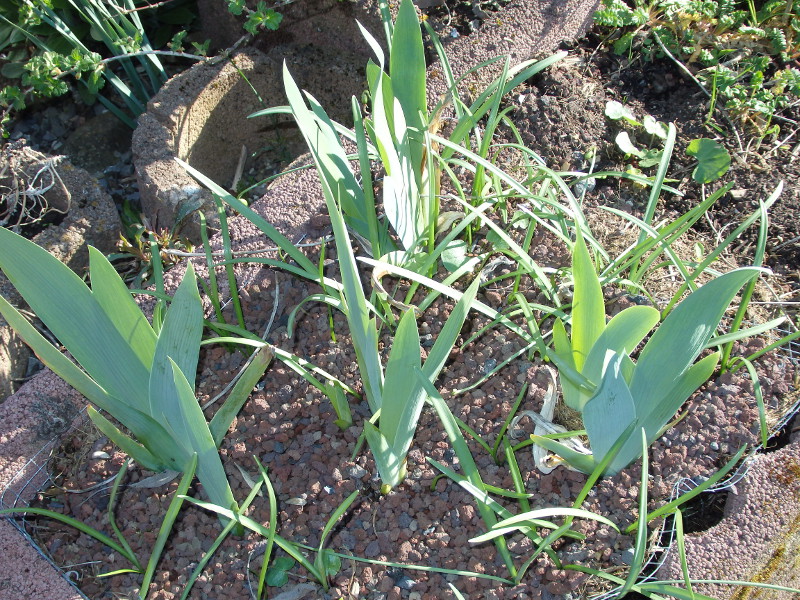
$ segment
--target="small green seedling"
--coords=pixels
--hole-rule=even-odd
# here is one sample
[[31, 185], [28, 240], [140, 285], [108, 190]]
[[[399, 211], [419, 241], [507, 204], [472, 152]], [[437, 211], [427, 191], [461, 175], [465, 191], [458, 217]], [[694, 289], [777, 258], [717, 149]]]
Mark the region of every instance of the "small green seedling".
[[710, 183], [719, 179], [727, 172], [730, 167], [731, 161], [730, 155], [723, 145], [713, 140], [705, 138], [691, 140], [686, 150], [686, 154], [697, 159], [698, 163], [692, 174], [692, 178], [699, 183]]
[[[610, 119], [616, 121], [623, 121], [634, 128], [643, 128], [645, 132], [651, 136], [651, 140], [659, 140], [663, 141], [667, 139], [668, 127], [663, 123], [658, 121], [650, 115], [645, 115], [641, 122], [636, 119], [631, 109], [617, 101], [612, 100], [606, 103], [605, 115]], [[645, 168], [657, 165], [661, 160], [663, 149], [650, 148], [641, 149], [632, 141], [628, 132], [622, 131], [616, 136], [615, 141], [619, 149], [627, 156], [635, 156], [638, 160], [640, 168]]]
[[[534, 442], [559, 455], [577, 469], [590, 473], [632, 423], [644, 429], [648, 445], [652, 443], [687, 398], [713, 374], [721, 353], [715, 352], [694, 363], [702, 351], [714, 345], [712, 339], [726, 309], [740, 288], [762, 271], [754, 267], [738, 269], [718, 277], [694, 291], [675, 307], [647, 342], [635, 363], [629, 356], [659, 320], [659, 311], [649, 306], [633, 306], [622, 311], [606, 323], [602, 287], [582, 238], [579, 233], [573, 251], [572, 266], [574, 281], [572, 316], [572, 333], [570, 338], [561, 319], [556, 321], [553, 330], [553, 350], [550, 355], [560, 372], [564, 402], [571, 408], [581, 413], [593, 454], [583, 454], [553, 440], [533, 435]], [[628, 439], [605, 470], [605, 475], [614, 475], [642, 454], [642, 445], [633, 437]]]

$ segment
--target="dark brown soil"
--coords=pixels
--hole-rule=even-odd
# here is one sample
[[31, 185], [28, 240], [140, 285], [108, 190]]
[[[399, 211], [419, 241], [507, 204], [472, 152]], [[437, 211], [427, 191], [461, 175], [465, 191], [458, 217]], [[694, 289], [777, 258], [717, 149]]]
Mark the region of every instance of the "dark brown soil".
[[[795, 291], [798, 285], [797, 265], [800, 254], [800, 223], [796, 217], [800, 199], [797, 183], [800, 172], [800, 146], [794, 137], [780, 147], [777, 143], [797, 130], [800, 109], [796, 106], [784, 113], [780, 135], [761, 139], [737, 123], [741, 147], [727, 120], [717, 111], [712, 122], [714, 127], [708, 124], [709, 102], [704, 92], [667, 59], [655, 62], [629, 61], [625, 58], [597, 50], [601, 38], [591, 35], [579, 43], [566, 46], [571, 55], [559, 65], [540, 75], [532, 86], [513, 99], [519, 106], [514, 121], [520, 127], [524, 142], [541, 155], [553, 169], [586, 170], [585, 154], [590, 146], [598, 147], [595, 171], [624, 170], [628, 165], [613, 141], [623, 126], [604, 117], [605, 102], [616, 100], [628, 105], [640, 120], [646, 113], [665, 123], [675, 122], [678, 136], [668, 177], [677, 180], [670, 183], [684, 193], [682, 198], [663, 193], [663, 215], [682, 214], [703, 197], [703, 189], [690, 178], [695, 162], [684, 153], [690, 140], [703, 137], [715, 139], [727, 147], [734, 158], [730, 169], [719, 181], [706, 186], [705, 195], [733, 181], [733, 192], [720, 199], [710, 212], [710, 223], [699, 223], [698, 228], [705, 234], [713, 234], [712, 230], [729, 232], [771, 195], [780, 181], [784, 184], [783, 194], [769, 212], [770, 233], [767, 247], [768, 265], [787, 277]], [[614, 179], [598, 180], [594, 193], [587, 194], [587, 201], [601, 205], [643, 205], [647, 197], [641, 190]], [[743, 260], [747, 258], [749, 243], [738, 247]], [[743, 238], [751, 242], [756, 238], [754, 228]], [[643, 171], [649, 175], [655, 174], [655, 167]], [[648, 142], [640, 135], [642, 146]]]
[[[583, 575], [557, 570], [547, 557], [535, 561], [520, 585], [364, 563], [364, 559], [508, 576], [492, 545], [473, 546], [467, 541], [485, 530], [471, 496], [447, 478], [439, 478], [428, 457], [457, 468], [457, 460], [433, 411], [424, 411], [409, 458], [409, 479], [386, 497], [376, 493], [375, 465], [364, 447], [351, 461], [363, 419], [370, 415], [364, 402], [352, 401], [356, 426], [340, 431], [328, 399], [278, 362], [269, 369], [263, 388], [253, 394], [221, 447], [236, 498], [243, 499], [249, 490], [239, 468], [256, 478], [255, 456], [267, 467], [279, 501], [279, 534], [296, 542], [316, 546], [327, 519], [348, 494], [357, 489], [363, 491], [331, 537], [328, 547], [347, 556], [327, 593], [318, 586], [293, 598], [453, 598], [448, 581], [470, 598], [575, 598], [595, 591]], [[513, 118], [526, 142], [556, 170], [586, 169], [582, 157], [590, 145], [597, 146], [598, 170], [624, 168], [612, 142], [619, 127], [602, 116], [606, 99], [626, 100], [637, 112], [676, 122], [679, 136], [671, 175], [685, 195], [680, 199], [666, 198], [658, 216], [664, 219], [688, 209], [703, 193], [689, 178], [691, 161], [682, 154], [689, 139], [714, 134], [703, 126], [706, 110], [703, 96], [667, 63], [624, 66], [618, 58], [594, 52], [590, 41], [572, 49], [572, 58], [512, 94]], [[741, 445], [758, 443], [758, 413], [750, 382], [740, 372], [710, 381], [682, 408], [687, 415], [650, 448], [650, 509], [662, 504], [680, 478], [703, 479], [722, 466]], [[519, 410], [539, 410], [548, 382], [546, 367], [538, 360], [516, 359], [483, 384], [463, 394], [455, 394], [522, 347], [522, 341], [496, 327], [454, 354], [437, 384], [455, 414], [492, 445], [524, 384], [530, 385]], [[784, 277], [773, 284], [785, 300], [793, 299], [797, 287], [798, 225], [797, 159], [781, 148], [762, 160], [755, 154], [733, 168], [717, 186], [733, 180], [745, 195], [724, 198], [692, 235], [711, 246], [711, 228], [734, 227], [784, 178], [787, 189], [771, 214], [770, 265]], [[335, 314], [333, 342], [326, 308], [312, 305], [289, 340], [284, 321], [291, 308], [314, 289], [279, 274], [281, 310], [269, 340], [343, 378], [358, 391], [360, 384], [344, 318]], [[82, 570], [81, 588], [91, 599], [129, 598], [141, 577], [124, 574], [102, 579], [94, 575], [129, 565], [98, 543], [50, 521], [38, 521], [36, 534], [43, 548], [64, 568], [95, 560]], [[220, 530], [216, 518], [195, 506], [186, 506], [166, 547], [149, 597], [164, 600], [178, 597], [189, 574]], [[250, 535], [226, 540], [195, 587], [190, 598], [250, 598], [263, 550], [263, 538]], [[177, 481], [156, 489], [130, 486], [151, 474], [132, 469], [117, 510], [117, 521], [139, 557], [146, 562]], [[575, 528], [586, 535], [586, 541], [554, 544], [562, 561], [607, 569], [624, 568], [633, 540], [595, 522], [580, 521]], [[640, 461], [596, 486], [583, 507], [603, 514], [623, 528], [635, 519], [641, 469]], [[561, 468], [545, 476], [535, 469], [528, 449], [516, 453], [533, 508], [571, 505], [586, 479], [584, 475]], [[124, 457], [99, 439], [95, 449], [108, 451], [110, 458], [94, 458], [84, 449], [59, 485], [71, 490], [84, 489], [117, 473]], [[44, 504], [106, 530], [107, 488], [85, 494], [51, 492]], [[204, 352], [197, 390], [201, 403], [216, 395], [241, 365], [245, 357], [216, 348]], [[779, 413], [792, 389], [794, 368], [785, 358], [770, 356], [757, 364], [767, 407]], [[640, 190], [609, 178], [585, 196], [587, 209], [607, 203], [641, 212], [647, 196]], [[250, 331], [261, 331], [270, 318], [275, 285], [248, 288], [247, 318]], [[507, 464], [496, 464], [477, 443], [470, 446], [486, 483], [513, 490]], [[438, 302], [420, 320], [421, 334], [436, 337], [451, 307]], [[537, 259], [547, 266], [563, 266], [564, 258], [552, 240], [542, 237], [533, 246]], [[595, 210], [588, 210], [598, 235], [612, 242], [617, 228]], [[508, 542], [518, 565], [534, 550], [528, 539], [513, 535]], [[502, 281], [481, 297], [488, 304], [502, 310], [508, 289]], [[269, 520], [267, 498], [258, 498], [249, 515], [263, 523]], [[272, 596], [306, 582], [307, 573], [295, 567], [287, 584]], [[617, 300], [611, 312], [632, 301], [621, 290], [608, 290]], [[465, 327], [464, 338], [485, 324], [476, 316]], [[765, 342], [756, 340], [736, 352], [751, 353]], [[738, 248], [741, 265], [750, 258], [746, 247]], [[196, 485], [190, 494], [203, 497]], [[516, 512], [514, 503], [500, 500]]]

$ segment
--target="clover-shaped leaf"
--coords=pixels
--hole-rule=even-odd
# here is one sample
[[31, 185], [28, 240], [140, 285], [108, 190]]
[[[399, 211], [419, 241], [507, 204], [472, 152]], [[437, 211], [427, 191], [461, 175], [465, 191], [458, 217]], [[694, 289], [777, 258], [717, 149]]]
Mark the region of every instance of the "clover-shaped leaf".
[[338, 573], [341, 568], [341, 558], [329, 549], [323, 549], [320, 555], [322, 568], [326, 577], [333, 578]]
[[687, 155], [695, 157], [698, 161], [698, 163], [692, 174], [692, 178], [697, 182], [702, 183], [710, 183], [720, 178], [728, 171], [731, 161], [730, 153], [720, 144], [713, 140], [705, 138], [692, 140], [688, 146], [686, 152]]
[[292, 569], [295, 566], [296, 562], [293, 558], [286, 556], [283, 556], [276, 558], [271, 567], [268, 569], [265, 580], [268, 586], [279, 587], [285, 585], [288, 581], [288, 571]]

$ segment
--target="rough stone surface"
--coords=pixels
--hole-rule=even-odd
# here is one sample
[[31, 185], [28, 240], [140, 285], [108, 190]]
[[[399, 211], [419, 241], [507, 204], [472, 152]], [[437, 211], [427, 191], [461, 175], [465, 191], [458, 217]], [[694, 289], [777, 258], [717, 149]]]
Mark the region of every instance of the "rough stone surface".
[[[279, 158], [290, 160], [303, 152], [305, 146], [299, 134], [285, 117], [261, 117], [249, 120], [245, 117], [260, 109], [286, 103], [282, 80], [282, 67], [284, 60], [298, 85], [311, 93], [326, 107], [332, 107], [329, 113], [333, 119], [346, 122], [351, 111], [349, 102], [330, 101], [361, 94], [364, 60], [340, 52], [334, 56], [312, 47], [282, 46], [271, 49], [269, 56], [255, 50], [234, 55], [232, 59], [214, 65], [207, 63], [197, 65], [170, 80], [150, 103], [148, 112], [141, 116], [133, 140], [133, 151], [143, 211], [155, 228], [172, 228], [177, 217], [192, 209], [202, 207], [213, 224], [216, 220], [212, 195], [191, 177], [174, 159], [181, 158], [226, 189], [232, 185], [243, 148], [250, 154], [266, 147], [276, 148]], [[199, 242], [199, 218], [195, 215], [184, 226], [183, 233]]]
[[[0, 508], [8, 508], [27, 504], [47, 480], [45, 469], [37, 474], [37, 470], [46, 463], [53, 438], [71, 425], [84, 401], [81, 396], [48, 369], [27, 383], [13, 396], [3, 403], [0, 424]], [[0, 520], [0, 554], [2, 565], [0, 580], [0, 600], [24, 600], [28, 599], [69, 600], [80, 598], [75, 589], [59, 576], [55, 569], [30, 546], [10, 522]]]
[[[757, 455], [746, 477], [728, 497], [723, 521], [701, 534], [686, 536], [685, 543], [690, 576], [697, 579], [724, 579], [767, 583], [800, 589], [800, 435], [796, 434], [791, 444], [775, 452]], [[739, 586], [708, 585], [695, 587], [695, 591], [723, 600], [740, 600], [763, 598], [786, 600], [795, 599], [796, 594]], [[682, 579], [680, 562], [677, 552], [673, 547], [658, 575], [662, 579]]]
[[[361, 52], [368, 56], [366, 46], [352, 43], [362, 38], [356, 23], [356, 19], [374, 34], [379, 33], [382, 29], [377, 0], [305, 0], [286, 4], [278, 10], [284, 16], [278, 30], [262, 32], [253, 41], [258, 48], [267, 49], [275, 45], [290, 44], [310, 45], [336, 52]], [[229, 12], [225, 4], [212, 0], [201, 0], [197, 3], [203, 37], [210, 39], [215, 48], [222, 49], [232, 46], [246, 33], [243, 29], [244, 16], [236, 17]], [[256, 2], [248, 2], [248, 6], [255, 7]]]
[[[0, 159], [0, 190], [5, 193], [50, 187], [43, 195], [47, 205], [64, 216], [59, 221], [48, 226], [31, 239], [78, 273], [83, 273], [88, 266], [88, 244], [106, 253], [113, 252], [120, 229], [120, 218], [109, 196], [100, 188], [96, 180], [84, 170], [76, 167], [62, 157], [49, 157], [26, 147], [23, 142], [4, 146]], [[0, 401], [15, 391], [14, 380], [24, 376], [30, 353], [0, 317], [0, 389]], [[18, 308], [25, 308], [24, 302], [5, 276], [0, 273], [0, 294]]]
[[[476, 65], [499, 56], [509, 56], [511, 66], [532, 58], [541, 58], [550, 54], [557, 48], [560, 42], [578, 37], [591, 25], [593, 14], [600, 0], [518, 0], [508, 4], [489, 19], [473, 34], [454, 38], [447, 36], [445, 31], [439, 32], [455, 78], [459, 78]], [[476, 73], [465, 80], [463, 87], [469, 90], [481, 90], [502, 71], [503, 61], [497, 61], [494, 65]], [[446, 92], [446, 84], [435, 63], [429, 69], [429, 94], [436, 98]]]

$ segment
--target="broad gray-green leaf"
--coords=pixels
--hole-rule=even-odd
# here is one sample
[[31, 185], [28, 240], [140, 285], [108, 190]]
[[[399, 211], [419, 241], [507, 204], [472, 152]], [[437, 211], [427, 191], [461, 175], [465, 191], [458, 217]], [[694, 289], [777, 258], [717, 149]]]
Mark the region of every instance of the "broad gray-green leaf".
[[[610, 450], [616, 441], [637, 417], [635, 403], [621, 370], [622, 360], [626, 355], [616, 353], [612, 350], [607, 350], [602, 377], [596, 393], [583, 407], [582, 417], [595, 461], [600, 461]], [[617, 456], [605, 473], [616, 473], [616, 466], [620, 455]]]
[[387, 440], [379, 430], [370, 422], [366, 421], [364, 424], [364, 432], [367, 442], [374, 457], [377, 468], [381, 479], [384, 484], [394, 487], [402, 482], [406, 473], [404, 457], [399, 457], [390, 447]]
[[[659, 321], [659, 311], [649, 306], [633, 306], [624, 310], [611, 319], [604, 330], [598, 338], [590, 351], [582, 370], [583, 375], [592, 382], [600, 382], [607, 350], [620, 354], [629, 355]], [[580, 408], [592, 395], [585, 392], [581, 392]]]
[[144, 365], [152, 364], [156, 341], [156, 335], [143, 313], [132, 297], [130, 292], [123, 282], [119, 275], [103, 254], [94, 248], [90, 246], [90, 279], [92, 283], [92, 295], [122, 336], [129, 344]]
[[574, 288], [572, 308], [572, 329], [571, 342], [574, 365], [581, 372], [590, 351], [606, 326], [605, 317], [605, 305], [601, 285], [580, 231], [578, 229], [576, 243], [573, 248], [572, 265]]
[[170, 358], [169, 363], [173, 377], [173, 385], [181, 418], [185, 424], [184, 433], [186, 437], [181, 441], [188, 452], [197, 454], [197, 476], [204, 489], [206, 494], [213, 503], [223, 507], [235, 507], [235, 502], [219, 455], [204, 415], [195, 396], [191, 385], [184, 375], [180, 367]]
[[6, 299], [0, 296], [0, 313], [14, 330], [33, 351], [41, 361], [74, 388], [103, 410], [111, 412], [117, 402], [90, 377], [64, 355], [38, 332]]
[[640, 354], [630, 386], [632, 395], [641, 403], [647, 397], [647, 403], [657, 404], [665, 390], [669, 389], [695, 360], [716, 330], [728, 306], [741, 287], [761, 271], [756, 268], [748, 267], [732, 271], [707, 283], [689, 295], [673, 310], [656, 330]]
[[164, 417], [169, 425], [183, 438], [186, 425], [182, 420], [179, 402], [174, 393], [173, 375], [168, 358], [177, 364], [187, 380], [195, 382], [203, 324], [203, 312], [193, 268], [190, 263], [187, 271], [173, 298], [166, 315], [156, 346], [149, 385], [150, 399], [150, 414], [157, 419]]
[[579, 410], [582, 402], [583, 395], [577, 384], [566, 373], [567, 369], [572, 374], [580, 372], [575, 364], [575, 362], [571, 344], [563, 323], [560, 319], [557, 319], [553, 326], [553, 349], [549, 354], [550, 358], [554, 361], [559, 370], [563, 398], [566, 405], [575, 410]]
[[109, 393], [139, 408], [147, 407], [147, 382], [149, 378], [149, 365], [144, 365], [107, 316], [83, 281], [65, 265], [37, 245], [4, 228], [0, 228], [0, 267], [34, 312], [100, 386]]
[[379, 428], [393, 452], [404, 456], [411, 442], [422, 407], [424, 399], [424, 392], [413, 375], [414, 369], [421, 367], [420, 339], [413, 310], [408, 310], [401, 319], [395, 334], [385, 372], [385, 380], [383, 390]]
[[[705, 357], [690, 367], [670, 388], [660, 395], [660, 399], [654, 404], [640, 402], [637, 406], [640, 427], [645, 429], [648, 444], [654, 442], [658, 434], [680, 408], [686, 400], [692, 394], [712, 376], [719, 359], [718, 352]], [[614, 474], [641, 456], [641, 445], [632, 435], [613, 462], [608, 472]]]
[[417, 143], [412, 155], [416, 164], [421, 165], [422, 159], [421, 132], [428, 126], [423, 120], [427, 114], [425, 55], [420, 26], [412, 0], [402, 0], [394, 27], [391, 45], [389, 72], [393, 82], [393, 92], [400, 104], [407, 123], [418, 135]]
[[120, 402], [109, 413], [122, 423], [131, 431], [136, 439], [154, 456], [164, 465], [158, 470], [169, 470], [180, 471], [188, 458], [190, 453], [185, 452], [181, 441], [167, 424], [163, 425], [148, 415], [141, 412]]

